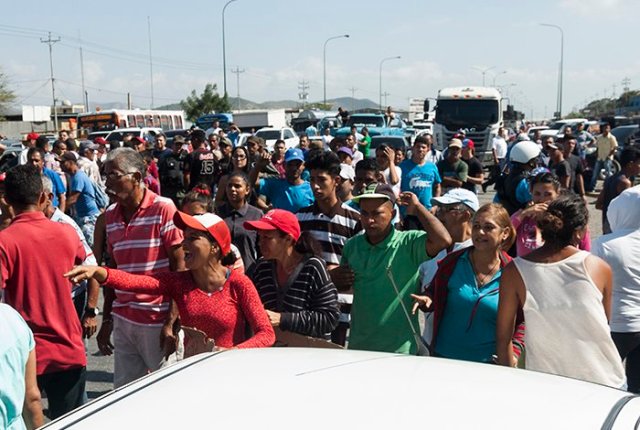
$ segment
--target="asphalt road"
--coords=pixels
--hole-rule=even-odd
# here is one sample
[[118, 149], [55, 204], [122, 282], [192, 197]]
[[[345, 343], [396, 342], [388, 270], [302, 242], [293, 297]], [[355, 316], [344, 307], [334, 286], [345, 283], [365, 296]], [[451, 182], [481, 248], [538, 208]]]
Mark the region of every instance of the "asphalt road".
[[[88, 354], [87, 377], [87, 392], [89, 399], [94, 399], [108, 392], [113, 389], [113, 356], [103, 356], [98, 350], [95, 336], [88, 340], [87, 346]], [[589, 224], [592, 240], [602, 234], [601, 212], [595, 209], [595, 195], [588, 198], [589, 204], [590, 220]], [[481, 204], [487, 203], [492, 201], [494, 196], [494, 192], [490, 190], [486, 193], [480, 193], [479, 198]], [[98, 320], [101, 322], [101, 315]], [[101, 306], [102, 298], [99, 302]]]

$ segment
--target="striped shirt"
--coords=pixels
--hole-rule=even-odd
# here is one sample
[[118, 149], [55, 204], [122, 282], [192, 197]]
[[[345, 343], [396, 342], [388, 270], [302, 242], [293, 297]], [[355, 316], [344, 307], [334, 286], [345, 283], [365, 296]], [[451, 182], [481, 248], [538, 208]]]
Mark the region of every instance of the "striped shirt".
[[[171, 200], [161, 197], [146, 188], [142, 202], [128, 224], [124, 221], [121, 205], [115, 204], [108, 207], [105, 213], [108, 250], [118, 269], [135, 274], [152, 275], [170, 270], [169, 254], [173, 246], [181, 244], [184, 234], [172, 223], [176, 208]], [[160, 295], [146, 294], [138, 294], [117, 290], [112, 312], [114, 316], [138, 325], [153, 326], [161, 326], [167, 317], [169, 306], [169, 299]]]
[[280, 329], [318, 338], [329, 338], [330, 332], [338, 325], [339, 313], [337, 298], [337, 291], [327, 272], [325, 264], [320, 258], [310, 257], [299, 264], [290, 277], [286, 285], [279, 285], [277, 279], [276, 261], [262, 258], [258, 261], [252, 277], [265, 308], [275, 312], [281, 312]]
[[[344, 245], [349, 239], [362, 231], [359, 212], [345, 203], [339, 202], [332, 209], [330, 214], [326, 215], [320, 211], [317, 201], [314, 204], [298, 211], [297, 216], [302, 231], [309, 231], [319, 242], [321, 246], [323, 259], [330, 265], [339, 265]], [[338, 293], [338, 299], [341, 311], [340, 323], [350, 323], [350, 310], [353, 299], [352, 291]]]

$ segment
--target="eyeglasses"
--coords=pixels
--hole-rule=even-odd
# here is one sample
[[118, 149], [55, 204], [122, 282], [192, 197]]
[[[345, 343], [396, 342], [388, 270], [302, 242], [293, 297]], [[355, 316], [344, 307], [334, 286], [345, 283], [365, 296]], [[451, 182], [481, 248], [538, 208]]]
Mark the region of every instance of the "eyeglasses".
[[125, 172], [127, 173], [118, 172], [112, 171], [114, 172], [107, 173], [106, 176], [107, 179], [111, 179], [114, 180], [122, 178], [123, 176], [132, 175], [136, 172]]
[[247, 158], [245, 155], [240, 155], [236, 154], [231, 157], [237, 160], [243, 160]]

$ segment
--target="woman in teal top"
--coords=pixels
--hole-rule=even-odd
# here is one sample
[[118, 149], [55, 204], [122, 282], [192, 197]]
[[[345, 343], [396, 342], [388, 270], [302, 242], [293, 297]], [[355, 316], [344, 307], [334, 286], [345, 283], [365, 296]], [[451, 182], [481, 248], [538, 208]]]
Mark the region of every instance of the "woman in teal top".
[[[432, 351], [434, 355], [448, 358], [479, 362], [491, 362], [496, 351], [496, 321], [498, 305], [498, 291], [502, 268], [512, 259], [503, 251], [510, 248], [515, 238], [515, 233], [508, 214], [502, 206], [494, 204], [488, 204], [481, 207], [474, 216], [472, 226], [472, 246], [450, 254], [440, 263], [438, 271], [426, 292], [426, 296], [414, 296], [416, 306], [428, 312], [434, 312]], [[459, 204], [439, 206], [439, 210], [462, 210]], [[522, 327], [519, 328], [514, 335], [515, 340], [521, 339]], [[514, 355], [519, 355], [519, 351], [514, 351]]]

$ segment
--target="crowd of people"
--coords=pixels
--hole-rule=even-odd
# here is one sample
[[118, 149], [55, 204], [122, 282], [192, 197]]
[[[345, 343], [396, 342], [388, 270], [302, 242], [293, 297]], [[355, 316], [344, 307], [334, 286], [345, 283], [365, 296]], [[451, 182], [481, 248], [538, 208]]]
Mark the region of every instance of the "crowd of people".
[[[191, 355], [197, 332], [212, 349], [271, 347], [283, 331], [353, 349], [424, 355], [527, 368], [640, 392], [640, 279], [635, 271], [640, 191], [632, 182], [640, 172], [640, 151], [632, 146], [621, 151], [622, 172], [606, 180], [597, 204], [604, 209], [608, 232], [591, 243], [583, 172], [584, 142], [573, 138], [528, 140], [525, 130], [509, 144], [500, 133], [491, 144], [496, 167], [488, 178], [475, 155], [476, 144], [461, 132], [449, 141], [445, 151], [435, 150], [430, 134], [416, 137], [409, 151], [384, 145], [372, 149], [370, 136], [355, 129], [347, 138], [310, 135], [294, 149], [277, 140], [271, 149], [255, 135], [238, 147], [225, 131], [215, 126], [208, 130], [194, 129], [170, 142], [160, 133], [151, 141], [127, 135], [123, 142], [76, 141], [63, 131], [52, 146], [46, 139], [30, 133], [16, 166], [0, 176], [0, 261], [3, 303], [0, 308], [0, 387], [9, 394], [0, 399], [0, 415], [6, 427], [37, 426], [44, 422], [39, 393], [47, 393], [50, 418], [58, 417], [86, 402], [86, 341], [95, 335], [100, 353], [114, 356], [114, 384], [116, 388]], [[606, 126], [594, 141], [606, 161], [617, 147]], [[477, 193], [495, 183], [496, 202], [480, 205]], [[104, 286], [102, 309], [98, 309], [100, 286]], [[422, 333], [419, 312], [426, 313]]]

